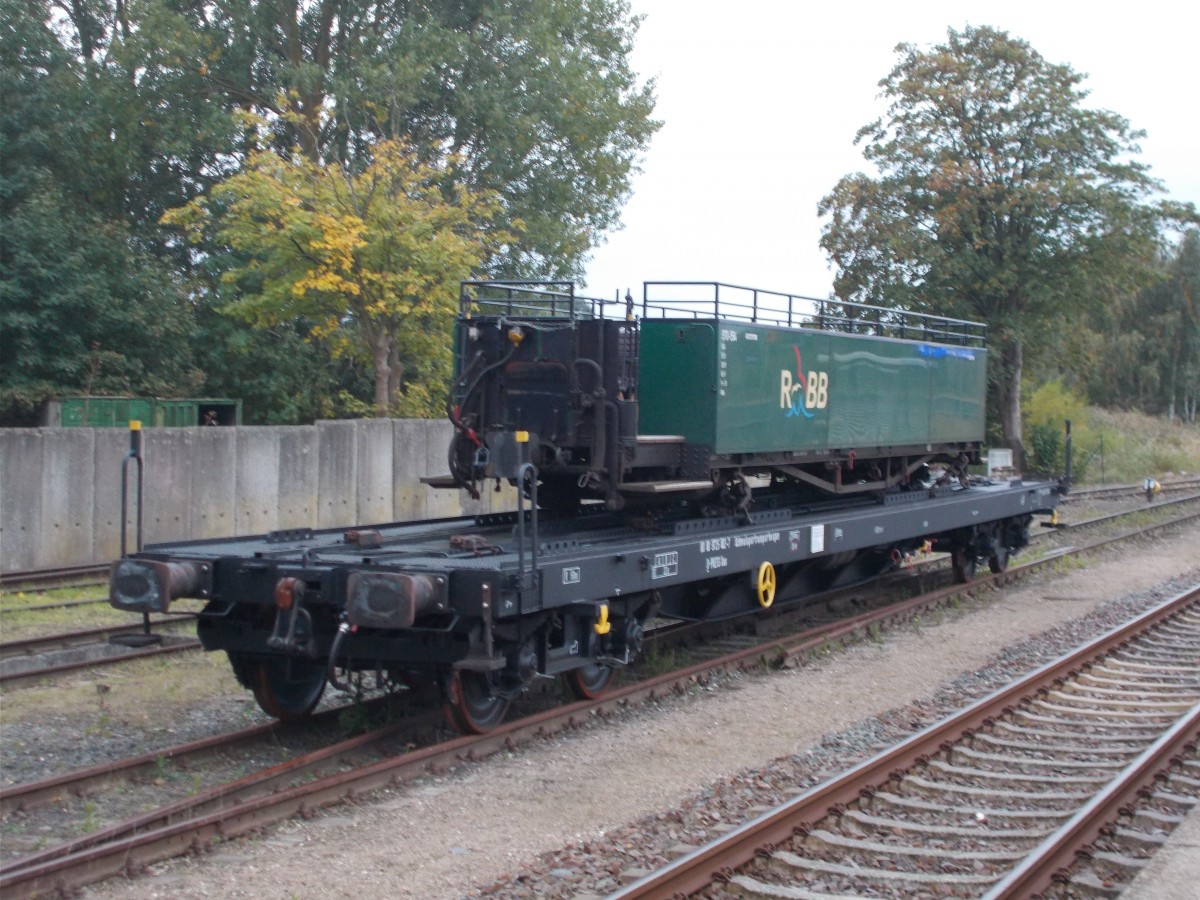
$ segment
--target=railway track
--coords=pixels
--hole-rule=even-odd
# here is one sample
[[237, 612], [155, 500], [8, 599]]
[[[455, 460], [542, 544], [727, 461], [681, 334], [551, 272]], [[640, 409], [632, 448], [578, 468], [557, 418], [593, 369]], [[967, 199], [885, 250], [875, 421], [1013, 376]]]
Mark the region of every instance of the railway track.
[[[141, 624], [126, 623], [121, 625], [103, 626], [0, 642], [0, 662], [11, 659], [29, 657], [54, 652], [60, 652], [109, 642], [117, 638], [141, 636], [144, 632]], [[194, 614], [174, 614], [151, 620], [151, 625], [159, 631], [172, 630], [174, 626], [194, 622]]]
[[61, 633], [0, 644], [0, 685], [7, 689], [13, 689], [76, 673], [134, 661], [195, 651], [201, 649], [200, 640], [163, 631], [163, 627], [195, 618], [189, 615], [169, 618], [157, 624], [158, 628], [147, 637], [140, 626], [111, 626]]
[[1144, 863], [1131, 854], [1096, 849], [1094, 842], [1106, 834], [1131, 844], [1154, 845], [1156, 832], [1191, 808], [1200, 774], [1200, 665], [1200, 589], [1199, 585], [866, 762], [804, 793], [613, 895], [624, 900], [701, 894], [706, 897], [953, 896], [1026, 897], [1087, 874], [1071, 872], [1081, 851], [1105, 865], [1135, 872]]
[[0, 574], [0, 587], [16, 590], [46, 590], [60, 587], [97, 585], [102, 584], [109, 568], [109, 563], [98, 564], [91, 563], [79, 565], [13, 572]]
[[[182, 801], [61, 846], [8, 862], [0, 870], [0, 889], [8, 896], [32, 896], [52, 890], [67, 890], [123, 872], [135, 872], [153, 862], [217, 839], [225, 839], [297, 814], [305, 815], [376, 789], [449, 768], [464, 759], [478, 759], [576, 726], [594, 716], [606, 716], [631, 706], [690, 689], [719, 673], [787, 664], [857, 633], [861, 636], [871, 634], [889, 621], [899, 621], [953, 601], [956, 592], [973, 591], [992, 581], [1012, 579], [1056, 562], [1057, 556], [1012, 568], [1005, 574], [954, 587], [859, 616], [854, 622], [831, 622], [789, 638], [775, 637], [658, 677], [623, 686], [596, 701], [585, 701], [544, 710], [503, 725], [488, 735], [433, 742], [416, 750], [362, 761], [372, 745], [401, 733], [384, 729], [353, 739], [354, 744], [334, 745], [273, 770], [255, 772], [235, 784], [219, 786], [190, 802]], [[61, 782], [51, 789], [61, 794], [73, 789]], [[1071, 552], [1088, 552], [1090, 545]]]
[[[301, 745], [296, 738], [340, 732], [339, 719], [347, 707], [339, 706], [317, 712], [303, 725], [288, 725], [277, 720], [169, 747], [158, 749], [120, 760], [108, 761], [84, 768], [34, 781], [0, 787], [0, 816], [23, 815], [37, 810], [64, 804], [64, 798], [98, 798], [106, 791], [125, 791], [151, 785], [160, 796], [169, 793], [164, 772], [188, 773], [201, 771], [220, 755], [228, 756], [247, 752], [261, 755], [271, 746], [282, 747], [284, 753], [291, 754]], [[62, 821], [56, 824], [65, 831], [75, 830], [78, 823]], [[197, 792], [193, 782], [184, 788], [194, 796]]]
[[[1073, 488], [1070, 494], [1063, 498], [1062, 503], [1067, 504], [1083, 500], [1135, 498], [1145, 501], [1144, 488], [1139, 484], [1124, 484], [1122, 485], [1100, 485], [1092, 487]], [[1162, 494], [1200, 491], [1200, 479], [1185, 478], [1160, 483]]]

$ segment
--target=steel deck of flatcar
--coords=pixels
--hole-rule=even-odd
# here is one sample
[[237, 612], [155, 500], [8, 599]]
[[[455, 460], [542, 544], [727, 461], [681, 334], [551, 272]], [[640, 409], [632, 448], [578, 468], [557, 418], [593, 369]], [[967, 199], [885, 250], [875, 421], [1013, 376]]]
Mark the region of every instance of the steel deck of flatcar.
[[[525, 544], [521, 547], [516, 513], [325, 530], [293, 532], [152, 546], [135, 555], [153, 559], [209, 562], [226, 571], [220, 581], [228, 591], [230, 568], [301, 570], [311, 579], [333, 570], [385, 570], [449, 574], [452, 605], [454, 572], [487, 571], [499, 574], [499, 591], [523, 594], [522, 611], [606, 598], [749, 571], [764, 562], [780, 565], [914, 540], [1003, 518], [1053, 510], [1061, 488], [1056, 482], [1013, 482], [890, 495], [886, 503], [844, 503], [833, 509], [807, 507], [771, 509], [755, 513], [748, 524], [729, 517], [661, 521], [642, 530], [607, 514], [541, 525], [535, 549], [532, 524], [527, 515]], [[516, 607], [503, 602], [496, 614]], [[467, 550], [451, 547], [454, 538]]]

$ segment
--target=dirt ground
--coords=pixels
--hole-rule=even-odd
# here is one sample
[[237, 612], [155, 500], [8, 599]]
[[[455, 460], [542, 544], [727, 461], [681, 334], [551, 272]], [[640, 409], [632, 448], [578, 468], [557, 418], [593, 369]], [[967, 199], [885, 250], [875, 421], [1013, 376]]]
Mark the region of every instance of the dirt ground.
[[1149, 588], [1182, 574], [1200, 575], [1200, 528], [1179, 536], [1150, 542], [1057, 576], [1041, 575], [1012, 588], [988, 594], [942, 621], [890, 632], [881, 643], [865, 643], [801, 669], [747, 677], [478, 764], [465, 765], [449, 775], [377, 795], [373, 803], [336, 809], [311, 821], [288, 821], [259, 838], [234, 842], [202, 858], [171, 861], [132, 881], [113, 880], [85, 891], [88, 897], [423, 898], [459, 898], [525, 868], [541, 853], [586, 840], [660, 810], [670, 809], [723, 777], [811, 747], [824, 736], [931, 694], [943, 682], [981, 667], [1005, 646], [1086, 614], [1105, 601]]

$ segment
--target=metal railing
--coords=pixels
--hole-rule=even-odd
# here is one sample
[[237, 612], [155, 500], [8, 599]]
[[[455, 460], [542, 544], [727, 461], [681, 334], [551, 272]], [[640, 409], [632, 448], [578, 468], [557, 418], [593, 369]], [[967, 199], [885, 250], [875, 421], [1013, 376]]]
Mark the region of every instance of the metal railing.
[[819, 298], [716, 282], [677, 282], [653, 281], [643, 283], [642, 318], [671, 318], [716, 319], [786, 327], [802, 327], [849, 333], [981, 347], [985, 344], [987, 325], [978, 322], [853, 302]]
[[597, 308], [605, 302], [576, 295], [574, 282], [550, 281], [468, 281], [462, 283], [460, 294], [460, 316], [487, 315], [520, 318], [598, 318]]
[[[986, 324], [950, 317], [845, 301], [819, 298], [717, 282], [681, 281], [645, 281], [639, 315], [644, 319], [708, 319], [747, 322], [771, 326], [814, 329], [976, 347], [986, 345]], [[460, 297], [460, 315], [465, 318], [481, 315], [514, 318], [545, 318], [576, 319], [633, 318], [636, 308], [632, 296], [608, 300], [578, 295], [573, 282], [555, 281], [463, 281]]]

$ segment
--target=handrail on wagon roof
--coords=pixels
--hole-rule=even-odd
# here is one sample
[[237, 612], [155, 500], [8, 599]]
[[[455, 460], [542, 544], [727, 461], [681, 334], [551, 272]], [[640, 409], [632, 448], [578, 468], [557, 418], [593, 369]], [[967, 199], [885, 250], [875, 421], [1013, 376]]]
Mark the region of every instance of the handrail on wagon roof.
[[833, 299], [825, 299], [717, 282], [686, 281], [682, 282], [648, 281], [643, 284], [642, 318], [661, 318], [720, 319], [790, 327], [802, 327], [849, 333], [981, 347], [985, 345], [987, 325], [983, 323], [937, 315]]
[[460, 284], [460, 316], [469, 317], [476, 308], [485, 314], [521, 317], [549, 317], [592, 318], [591, 305], [600, 302], [576, 295], [574, 281], [533, 281], [471, 280]]
[[[718, 282], [678, 281], [644, 281], [640, 314], [642, 319], [716, 319], [776, 326], [813, 328], [830, 331], [980, 347], [985, 346], [986, 324], [931, 314], [839, 300], [817, 298]], [[531, 318], [581, 319], [633, 318], [636, 308], [632, 296], [607, 300], [577, 295], [573, 281], [493, 281], [463, 281], [460, 296], [460, 315], [467, 318], [480, 314], [524, 319]]]

